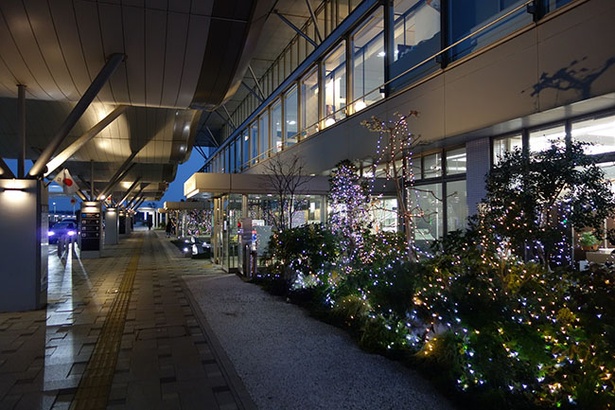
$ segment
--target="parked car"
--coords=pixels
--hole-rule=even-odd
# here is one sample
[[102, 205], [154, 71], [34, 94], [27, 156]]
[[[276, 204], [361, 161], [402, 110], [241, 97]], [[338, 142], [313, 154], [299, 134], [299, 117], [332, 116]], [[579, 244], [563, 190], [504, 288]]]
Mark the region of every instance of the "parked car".
[[59, 239], [63, 237], [63, 236], [70, 237], [76, 236], [78, 231], [77, 221], [74, 219], [64, 219], [64, 220], [57, 222], [49, 228], [48, 232], [49, 244], [57, 243]]

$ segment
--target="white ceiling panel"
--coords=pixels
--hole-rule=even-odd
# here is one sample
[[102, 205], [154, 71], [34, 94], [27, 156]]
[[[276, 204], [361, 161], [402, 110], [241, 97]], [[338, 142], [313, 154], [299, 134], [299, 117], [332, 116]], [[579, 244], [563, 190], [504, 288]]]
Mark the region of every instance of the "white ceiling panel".
[[[228, 52], [245, 49], [238, 39], [222, 38], [213, 45], [209, 44], [212, 16], [218, 16], [216, 22], [221, 27], [236, 20], [245, 20], [251, 3], [257, 2], [261, 10], [273, 6], [275, 0], [235, 0], [236, 10], [225, 0], [0, 0], [0, 154], [3, 159], [17, 158], [19, 144], [17, 128], [18, 109], [17, 84], [26, 85], [26, 132], [27, 158], [35, 160], [44, 152], [71, 112], [112, 55], [118, 53], [125, 55], [125, 59], [106, 80], [90, 106], [69, 131], [50, 158], [56, 157], [67, 147], [77, 147], [73, 143], [121, 103], [129, 106], [127, 110], [96, 136], [73, 153], [65, 166], [89, 180], [93, 164], [98, 185], [109, 179], [133, 152], [140, 151], [135, 160], [138, 164], [130, 173], [131, 179], [141, 176], [155, 197], [175, 176], [178, 163], [185, 161], [194, 143], [200, 112], [190, 109], [203, 75], [203, 56], [208, 52], [209, 64], [232, 68], [238, 65], [241, 57]], [[215, 92], [227, 94], [228, 90], [218, 90], [220, 83], [212, 85], [212, 99]], [[280, 7], [290, 0], [278, 1]], [[200, 90], [202, 95], [211, 95], [205, 90]], [[194, 105], [207, 104], [203, 99]], [[236, 73], [219, 73], [232, 76]]]
[[208, 36], [208, 32], [211, 20], [208, 16], [191, 15], [188, 27], [188, 37], [185, 46], [184, 67], [183, 65], [181, 80], [181, 86], [179, 90], [176, 106], [181, 107], [189, 107], [192, 101], [203, 61], [203, 56], [207, 42]]
[[147, 9], [145, 13], [145, 25], [146, 29], [145, 46], [145, 106], [158, 106], [161, 102], [162, 88], [166, 66], [165, 56], [167, 44], [166, 43], [167, 28], [166, 21], [166, 13], [162, 11]]
[[[17, 2], [6, 2], [4, 11], [12, 15], [22, 16], [25, 18], [11, 18], [6, 20], [9, 29], [12, 34], [11, 39], [19, 51], [20, 57], [25, 64], [28, 74], [36, 83], [40, 84], [42, 89], [47, 95], [46, 99], [53, 99], [61, 96], [56, 82], [54, 82], [48, 67], [43, 58], [37, 41], [32, 30], [32, 24], [22, 4]], [[25, 75], [25, 73], [19, 73], [18, 76]], [[28, 82], [24, 82], [21, 84], [28, 84]]]
[[[110, 56], [116, 53], [124, 53], [124, 35], [122, 21], [122, 9], [119, 5], [99, 4], [99, 16], [103, 42], [103, 51], [105, 56]], [[117, 69], [108, 81], [109, 87], [104, 87], [99, 94], [99, 98], [105, 101], [112, 101], [116, 103], [125, 104], [129, 104], [129, 95], [125, 68], [130, 64], [128, 61]]]
[[58, 0], [48, 3], [48, 7], [51, 11], [52, 22], [49, 22], [56, 34], [62, 56], [64, 60], [64, 64], [68, 70], [71, 81], [61, 84], [63, 94], [67, 96], [68, 100], [76, 102], [91, 83], [91, 79], [87, 70], [84, 56], [81, 50], [81, 46], [79, 42], [79, 33], [75, 17], [75, 10], [73, 6], [73, 2], [69, 0]]
[[[5, 24], [0, 24], [0, 51], [1, 49], [0, 58], [4, 63], [7, 70], [2, 72], [2, 82], [7, 86], [8, 94], [2, 96], [11, 97], [17, 97], [17, 84], [32, 84], [37, 85], [38, 81], [34, 77], [17, 46], [9, 25]], [[3, 7], [1, 10], [3, 19], [7, 23], [16, 21], [16, 19], [7, 14]], [[42, 99], [47, 97], [40, 92], [40, 88], [34, 87], [30, 93]], [[25, 23], [26, 30], [28, 30], [28, 25]], [[20, 29], [19, 33], [25, 31]], [[13, 26], [17, 25], [13, 22]]]
[[[87, 77], [80, 76], [77, 83], [78, 89], [83, 92], [90, 86], [93, 80], [105, 64], [107, 56], [104, 54], [98, 16], [98, 10], [89, 3], [81, 1], [74, 2], [76, 23], [78, 30], [78, 37], [79, 45], [86, 63]], [[101, 101], [111, 101], [108, 96], [108, 92], [104, 86], [98, 96]], [[73, 47], [78, 45], [69, 43], [69, 47]], [[59, 21], [56, 26], [63, 23]], [[82, 67], [77, 67], [78, 71]], [[103, 98], [106, 94], [108, 98]]]
[[145, 66], [137, 63], [145, 61], [145, 13], [143, 9], [129, 7], [125, 7], [123, 11], [123, 19], [125, 52], [130, 61], [130, 65], [126, 64], [124, 68], [126, 72], [127, 81], [130, 99], [126, 102], [135, 105], [144, 105], [143, 97], [145, 94]]
[[164, 66], [165, 67], [162, 94], [160, 106], [176, 106], [178, 99], [178, 95], [181, 84], [182, 70], [174, 67], [182, 64], [185, 59], [186, 43], [189, 25], [189, 17], [187, 14], [171, 13], [168, 16], [168, 29], [167, 42], [165, 47]]
[[73, 81], [68, 70], [56, 32], [54, 25], [48, 23], [52, 21], [52, 16], [45, 0], [32, 0], [25, 3], [27, 15], [33, 32], [45, 65], [50, 71], [53, 78], [54, 86], [58, 89], [57, 94], [50, 90], [46, 90], [52, 99], [71, 99], [66, 93], [66, 87], [70, 90], [69, 94], [74, 96], [76, 93], [73, 86]]

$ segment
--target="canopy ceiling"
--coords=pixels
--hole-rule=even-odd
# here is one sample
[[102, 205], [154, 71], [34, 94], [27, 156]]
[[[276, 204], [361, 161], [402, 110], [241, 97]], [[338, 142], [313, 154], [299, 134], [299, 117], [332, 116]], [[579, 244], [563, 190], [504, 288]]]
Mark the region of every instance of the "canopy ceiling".
[[[246, 76], [253, 78], [247, 65], [260, 77], [295, 33], [278, 19], [270, 16], [274, 7], [304, 20], [307, 13], [305, 3], [298, 0], [281, 1], [269, 0], [2, 0], [0, 7], [0, 158], [20, 159], [23, 138], [20, 115], [25, 115], [25, 173], [51, 178], [65, 166], [84, 189], [93, 180], [96, 194], [108, 187], [106, 194], [118, 200], [132, 187], [134, 192], [141, 191], [145, 200], [158, 200], [175, 177], [178, 165], [188, 159], [195, 145], [204, 146], [220, 143], [213, 136], [225, 122], [212, 112], [224, 105], [232, 110], [247, 93], [240, 85]], [[0, 169], [0, 178], [11, 176]], [[19, 99], [20, 84], [25, 98]], [[86, 99], [96, 87], [90, 103]], [[99, 123], [106, 118], [109, 124]], [[82, 115], [77, 115], [82, 104]]]

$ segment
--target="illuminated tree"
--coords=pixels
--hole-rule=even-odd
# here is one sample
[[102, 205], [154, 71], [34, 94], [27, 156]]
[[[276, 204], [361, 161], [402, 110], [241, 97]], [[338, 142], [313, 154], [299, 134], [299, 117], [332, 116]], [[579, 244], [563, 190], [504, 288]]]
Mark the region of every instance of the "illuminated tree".
[[280, 159], [280, 156], [276, 156], [266, 163], [265, 167], [266, 173], [267, 185], [276, 194], [275, 203], [269, 202], [264, 210], [278, 232], [286, 229], [293, 228], [292, 223], [292, 218], [298, 193], [304, 185], [308, 184], [311, 179], [310, 176], [305, 175], [305, 166], [299, 157], [295, 155], [291, 158], [287, 160]]
[[369, 212], [369, 196], [367, 183], [359, 176], [356, 168], [352, 162], [347, 159], [338, 163], [330, 179], [330, 192], [329, 196], [331, 212], [329, 217], [329, 221], [332, 231], [340, 235], [345, 245], [341, 248], [346, 249], [346, 256], [350, 262], [354, 260], [354, 256], [363, 246], [363, 233], [369, 226], [371, 219]]
[[415, 236], [415, 227], [413, 218], [424, 215], [419, 207], [407, 200], [407, 193], [413, 189], [415, 178], [412, 163], [413, 150], [417, 143], [419, 138], [409, 131], [407, 122], [408, 118], [417, 116], [418, 112], [412, 111], [406, 115], [395, 114], [396, 119], [388, 121], [373, 117], [369, 120], [362, 121], [362, 125], [371, 131], [378, 132], [380, 136], [378, 141], [377, 154], [374, 163], [374, 177], [379, 166], [383, 165], [382, 169], [386, 178], [394, 183], [397, 200], [398, 217], [403, 224], [407, 247], [408, 260], [416, 261]]
[[520, 149], [505, 153], [487, 176], [484, 218], [498, 241], [507, 241], [511, 252], [526, 260], [536, 259], [546, 266], [550, 263], [558, 265], [570, 263], [569, 257], [562, 260], [562, 255], [569, 255], [572, 229], [593, 229], [598, 237], [602, 237], [604, 220], [615, 213], [615, 197], [603, 172], [591, 157], [584, 153], [585, 143], [554, 141], [550, 147], [544, 151], [529, 153]]

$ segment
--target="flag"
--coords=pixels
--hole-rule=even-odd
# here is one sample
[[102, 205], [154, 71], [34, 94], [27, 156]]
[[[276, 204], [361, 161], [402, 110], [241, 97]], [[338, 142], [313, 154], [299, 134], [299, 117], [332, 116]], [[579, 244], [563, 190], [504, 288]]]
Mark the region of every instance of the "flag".
[[67, 169], [62, 169], [64, 170], [60, 171], [54, 179], [54, 181], [63, 187], [63, 192], [67, 195], [71, 195], [78, 191], [79, 188]]

